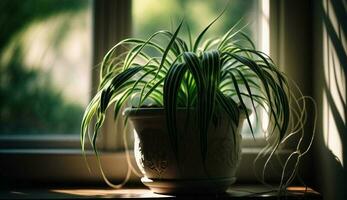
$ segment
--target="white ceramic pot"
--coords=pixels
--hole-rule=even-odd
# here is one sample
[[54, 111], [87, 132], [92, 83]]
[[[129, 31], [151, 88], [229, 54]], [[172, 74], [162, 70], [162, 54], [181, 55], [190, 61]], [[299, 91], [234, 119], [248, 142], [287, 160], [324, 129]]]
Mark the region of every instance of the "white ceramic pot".
[[[178, 109], [177, 114], [178, 154], [178, 163], [174, 153], [170, 141], [166, 125], [164, 109], [158, 108], [142, 108], [140, 109], [126, 109], [125, 114], [128, 115], [135, 128], [135, 138], [134, 151], [137, 164], [144, 176], [141, 181], [153, 191], [157, 193], [215, 193], [224, 192], [231, 184], [235, 182], [235, 173], [240, 161], [241, 155], [241, 147], [240, 149], [241, 138], [240, 131], [244, 117], [240, 117], [238, 125], [233, 124], [224, 116], [219, 117], [218, 123], [214, 125], [211, 123], [208, 130], [207, 154], [205, 164], [203, 161], [200, 146], [200, 137], [195, 118], [191, 110], [190, 117], [187, 121], [186, 112], [184, 109]], [[236, 130], [235, 135], [232, 130]]]

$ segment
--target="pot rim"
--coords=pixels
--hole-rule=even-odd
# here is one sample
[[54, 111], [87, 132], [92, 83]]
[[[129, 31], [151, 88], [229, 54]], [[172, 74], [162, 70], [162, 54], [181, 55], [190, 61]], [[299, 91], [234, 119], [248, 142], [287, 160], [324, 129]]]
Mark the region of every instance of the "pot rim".
[[[127, 107], [122, 114], [123, 114], [123, 116], [131, 117], [129, 118], [136, 116], [157, 116], [164, 115], [164, 108], [162, 107]], [[177, 110], [181, 112], [187, 110], [187, 108], [185, 107], [178, 107]], [[245, 115], [245, 112], [243, 112], [243, 109], [240, 109], [241, 113], [241, 116], [247, 117]], [[251, 114], [252, 111], [249, 109], [247, 109], [249, 114]], [[193, 108], [189, 108], [189, 110], [196, 110]]]
[[[129, 116], [127, 117], [138, 116], [147, 116], [160, 115], [164, 115], [164, 108], [162, 107], [128, 107], [124, 109], [123, 116]], [[180, 107], [176, 110], [183, 111], [187, 109], [188, 108]], [[190, 108], [190, 110], [195, 110], [192, 108]]]

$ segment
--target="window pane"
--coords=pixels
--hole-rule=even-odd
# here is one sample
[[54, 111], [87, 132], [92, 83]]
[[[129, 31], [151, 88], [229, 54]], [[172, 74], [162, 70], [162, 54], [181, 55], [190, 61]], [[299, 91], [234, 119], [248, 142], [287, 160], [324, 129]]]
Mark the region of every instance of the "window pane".
[[[133, 0], [133, 25], [134, 35], [138, 37], [142, 37], [146, 38], [156, 31], [162, 29], [172, 30], [184, 16], [185, 22], [188, 22], [191, 31], [195, 36], [199, 33], [214, 19], [220, 14], [226, 5], [226, 0], [217, 0], [213, 1], [207, 0], [192, 0], [188, 1], [180, 0], [164, 0], [159, 3], [155, 0]], [[224, 14], [211, 28], [207, 33], [207, 36], [218, 36], [223, 34], [241, 19], [241, 24], [246, 25], [244, 31], [250, 35], [253, 40], [257, 41], [257, 33], [259, 20], [258, 17], [258, 8], [261, 1], [255, 0], [232, 0], [230, 3], [228, 8]]]
[[[225, 7], [228, 1], [222, 0], [192, 0], [188, 1], [182, 0], [162, 0], [159, 4], [157, 0], [133, 0], [133, 8], [132, 12], [133, 18], [133, 36], [146, 39], [153, 33], [162, 29], [171, 30], [171, 31], [177, 27], [178, 22], [184, 17], [185, 22], [188, 22], [193, 37], [198, 35], [208, 24], [220, 14]], [[264, 27], [264, 20], [268, 21], [268, 15], [264, 16], [263, 6], [268, 6], [268, 1], [264, 0], [234, 0], [229, 2], [229, 6], [224, 14], [210, 29], [207, 33], [207, 37], [221, 36], [240, 20], [241, 20], [239, 28], [245, 26], [243, 31], [248, 34], [255, 43], [256, 47], [268, 53], [268, 40], [265, 34], [268, 34], [267, 27]], [[254, 125], [253, 128], [256, 137], [261, 137], [261, 121], [256, 122], [256, 117], [252, 114], [251, 119]], [[250, 129], [247, 124], [244, 124], [244, 137], [252, 137]], [[185, 27], [182, 27], [183, 31], [183, 38], [188, 39], [184, 32]], [[264, 40], [264, 35], [267, 40]]]
[[78, 134], [84, 108], [89, 101], [91, 62], [91, 1], [83, 0], [1, 0], [0, 5], [0, 27], [5, 31], [0, 31], [0, 135], [37, 134]]

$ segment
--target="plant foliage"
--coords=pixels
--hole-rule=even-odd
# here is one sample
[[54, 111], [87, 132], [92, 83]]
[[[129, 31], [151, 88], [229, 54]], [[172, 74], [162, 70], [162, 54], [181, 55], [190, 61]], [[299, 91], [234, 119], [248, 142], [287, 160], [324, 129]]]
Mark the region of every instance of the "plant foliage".
[[[239, 116], [243, 111], [253, 134], [250, 117], [251, 110], [258, 116], [256, 107], [261, 107], [267, 111], [269, 117], [268, 136], [277, 135], [271, 149], [276, 149], [287, 132], [291, 115], [289, 103], [290, 99], [290, 92], [286, 77], [273, 62], [269, 56], [255, 49], [255, 46], [248, 36], [244, 34], [238, 23], [232, 27], [224, 35], [213, 38], [204, 38], [205, 33], [219, 17], [205, 28], [193, 42], [191, 34], [188, 40], [181, 39], [180, 34], [183, 30], [183, 20], [173, 32], [163, 30], [156, 32], [146, 40], [135, 38], [125, 39], [114, 46], [105, 56], [101, 64], [99, 89], [86, 109], [82, 123], [81, 140], [83, 151], [90, 124], [94, 125], [93, 134], [89, 137], [96, 154], [96, 139], [105, 118], [106, 109], [113, 107], [116, 119], [122, 108], [128, 101], [134, 107], [163, 107], [165, 111], [168, 131], [174, 151], [177, 151], [178, 139], [176, 129], [176, 109], [180, 107], [196, 110], [200, 129], [201, 153], [205, 159], [207, 144], [207, 128], [213, 121], [213, 117], [223, 110], [234, 124], [238, 124]], [[116, 49], [125, 47], [126, 51], [121, 54], [116, 54]], [[156, 41], [166, 41], [165, 45]]]

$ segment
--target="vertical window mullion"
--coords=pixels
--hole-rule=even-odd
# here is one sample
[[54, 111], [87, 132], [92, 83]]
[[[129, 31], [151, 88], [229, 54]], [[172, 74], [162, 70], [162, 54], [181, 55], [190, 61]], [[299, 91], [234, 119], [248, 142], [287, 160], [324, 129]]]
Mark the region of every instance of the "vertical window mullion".
[[[99, 81], [99, 68], [103, 57], [108, 51], [114, 45], [121, 40], [131, 35], [131, 1], [127, 0], [119, 0], [115, 1], [111, 0], [94, 0], [93, 21], [93, 63], [92, 82], [93, 94], [97, 93], [96, 92]], [[107, 111], [105, 122], [102, 128], [101, 136], [98, 144], [100, 149], [107, 150], [122, 149], [123, 147], [122, 141], [123, 129], [123, 124], [122, 119], [114, 122], [112, 108]]]

